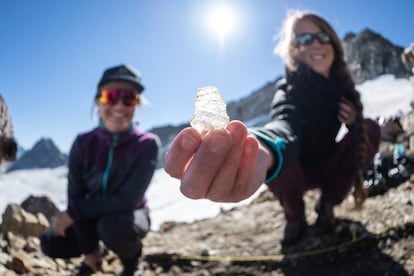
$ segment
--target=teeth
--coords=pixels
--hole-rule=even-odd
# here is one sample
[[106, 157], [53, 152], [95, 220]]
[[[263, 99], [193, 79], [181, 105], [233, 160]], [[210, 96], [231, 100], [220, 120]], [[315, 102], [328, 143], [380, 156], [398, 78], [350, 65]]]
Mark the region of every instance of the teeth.
[[322, 55], [311, 55], [311, 58], [315, 60], [319, 60], [323, 59], [324, 56]]
[[113, 111], [112, 116], [115, 117], [119, 118], [124, 116], [123, 113], [120, 113], [114, 112]]

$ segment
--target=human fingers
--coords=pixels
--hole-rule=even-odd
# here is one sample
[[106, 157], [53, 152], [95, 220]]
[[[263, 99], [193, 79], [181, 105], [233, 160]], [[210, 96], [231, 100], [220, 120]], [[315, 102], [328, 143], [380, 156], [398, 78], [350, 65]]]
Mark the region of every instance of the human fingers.
[[222, 163], [209, 188], [207, 192], [206, 198], [210, 199], [210, 200], [219, 202], [226, 201], [233, 188], [233, 184], [235, 180], [241, 162], [241, 158], [243, 153], [244, 143], [247, 133], [247, 128], [242, 122], [238, 121], [232, 121], [227, 125], [226, 129], [231, 133], [233, 142], [231, 148]]
[[[259, 144], [258, 140], [253, 136], [248, 135], [244, 142], [243, 152], [240, 164], [232, 190], [227, 199], [227, 201], [232, 202], [238, 202], [247, 198], [251, 196], [259, 187], [263, 183], [265, 179], [265, 173], [260, 176], [260, 167], [258, 166]], [[263, 169], [265, 171], [267, 170], [264, 167]]]
[[341, 123], [346, 123], [349, 117], [349, 114], [340, 106], [339, 112], [338, 114], [338, 118]]
[[56, 229], [56, 233], [60, 236], [65, 237], [65, 229], [63, 225], [58, 225]]
[[165, 171], [173, 177], [177, 178], [181, 178], [186, 168], [188, 163], [191, 159], [202, 140], [200, 134], [193, 128], [189, 127], [184, 129], [176, 136], [171, 145], [165, 157], [164, 162], [164, 167]]
[[56, 215], [52, 221], [52, 226], [56, 234], [60, 236], [65, 236], [65, 232], [63, 227], [62, 224], [62, 218], [60, 214]]
[[356, 116], [356, 112], [354, 107], [351, 102], [347, 101], [349, 100], [343, 99], [339, 104], [339, 108], [338, 119], [343, 123], [349, 124], [350, 123], [354, 121]]
[[232, 135], [227, 129], [217, 129], [209, 132], [203, 139], [181, 179], [181, 184], [180, 188], [182, 193], [186, 196], [193, 199], [205, 198], [213, 179], [215, 177], [233, 144]]

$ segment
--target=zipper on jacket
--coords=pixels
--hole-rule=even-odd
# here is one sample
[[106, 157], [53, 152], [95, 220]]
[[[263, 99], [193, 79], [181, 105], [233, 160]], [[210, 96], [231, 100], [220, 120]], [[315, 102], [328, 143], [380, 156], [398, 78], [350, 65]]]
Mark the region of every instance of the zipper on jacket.
[[115, 134], [114, 133], [113, 138], [110, 148], [109, 147], [108, 159], [106, 167], [102, 177], [102, 187], [103, 195], [106, 195], [107, 191], [108, 182], [109, 174], [112, 165], [113, 155], [114, 149], [117, 144], [119, 134]]

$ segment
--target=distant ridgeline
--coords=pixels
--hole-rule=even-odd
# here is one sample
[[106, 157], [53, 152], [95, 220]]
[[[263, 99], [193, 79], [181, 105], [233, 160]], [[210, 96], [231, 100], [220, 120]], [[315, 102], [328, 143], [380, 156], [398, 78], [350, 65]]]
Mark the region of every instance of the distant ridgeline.
[[60, 152], [58, 148], [51, 139], [46, 138], [42, 138], [29, 150], [24, 152], [7, 170], [7, 172], [24, 169], [54, 168], [65, 165], [67, 165], [68, 156]]
[[[395, 45], [385, 38], [369, 29], [366, 29], [358, 34], [352, 33], [346, 34], [343, 40], [343, 46], [345, 50], [345, 59], [356, 83], [359, 84], [385, 74], [392, 74], [399, 78], [409, 78], [412, 74], [411, 70], [405, 66], [402, 60], [402, 55], [405, 48]], [[246, 123], [249, 127], [262, 125], [269, 120], [270, 105], [275, 91], [275, 84], [282, 76], [277, 76], [274, 80], [267, 83], [248, 95], [237, 100], [227, 103], [227, 111], [231, 120], [240, 120]], [[21, 169], [44, 168], [53, 168], [67, 164], [67, 156], [61, 153], [51, 139], [41, 139], [32, 149], [26, 152], [13, 164], [9, 167], [8, 171]], [[190, 124], [186, 122], [177, 126], [167, 125], [148, 130], [159, 136], [163, 147], [161, 151], [159, 167], [162, 167], [163, 157], [171, 142], [178, 132]]]

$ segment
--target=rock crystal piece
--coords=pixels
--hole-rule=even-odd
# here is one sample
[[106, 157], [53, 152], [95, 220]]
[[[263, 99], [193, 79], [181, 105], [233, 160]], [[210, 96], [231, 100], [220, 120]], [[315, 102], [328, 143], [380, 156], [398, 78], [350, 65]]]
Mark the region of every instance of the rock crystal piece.
[[226, 105], [221, 96], [219, 91], [216, 87], [212, 86], [207, 86], [199, 88], [197, 94], [195, 102], [195, 109], [194, 116], [190, 122], [190, 125], [201, 133], [204, 133], [215, 129], [224, 128], [229, 121], [229, 117], [226, 111]]

